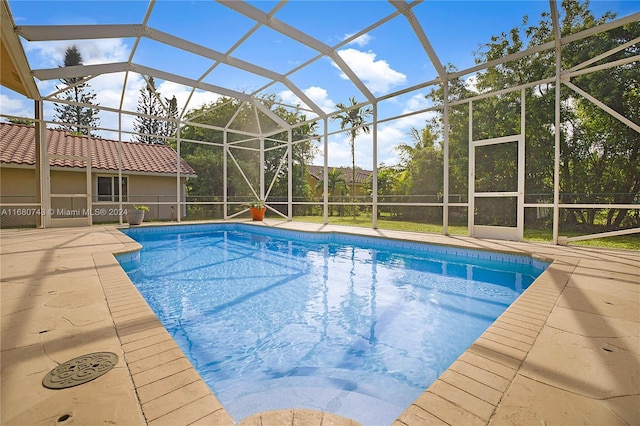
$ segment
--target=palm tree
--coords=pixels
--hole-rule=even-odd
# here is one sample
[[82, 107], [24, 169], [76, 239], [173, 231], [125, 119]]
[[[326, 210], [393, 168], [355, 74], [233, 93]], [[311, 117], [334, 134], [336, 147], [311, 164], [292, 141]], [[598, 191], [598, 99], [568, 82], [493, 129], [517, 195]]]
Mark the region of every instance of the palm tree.
[[[371, 106], [356, 108], [357, 102], [354, 96], [349, 99], [350, 103], [348, 107], [341, 103], [337, 104], [336, 108], [343, 110], [349, 108], [349, 109], [333, 116], [332, 119], [340, 119], [340, 125], [341, 129], [350, 128], [349, 133], [349, 138], [351, 151], [352, 165], [352, 171], [351, 192], [352, 202], [355, 203], [355, 177], [356, 173], [355, 164], [355, 140], [360, 130], [367, 134], [370, 132], [369, 126], [362, 126], [366, 118], [373, 113]], [[354, 219], [356, 215], [356, 208], [354, 204]]]

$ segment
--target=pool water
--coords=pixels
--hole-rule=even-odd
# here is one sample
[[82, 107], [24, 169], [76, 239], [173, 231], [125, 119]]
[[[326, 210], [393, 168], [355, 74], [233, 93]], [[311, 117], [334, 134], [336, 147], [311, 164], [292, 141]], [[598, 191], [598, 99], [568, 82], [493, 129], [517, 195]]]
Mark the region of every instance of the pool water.
[[122, 230], [143, 245], [141, 252], [119, 256], [119, 261], [146, 300], [228, 412], [237, 421], [261, 411], [290, 408], [307, 408], [335, 413], [369, 425], [390, 424], [519, 296], [548, 265], [527, 257], [448, 248], [401, 241], [336, 234], [313, 234], [237, 224], [207, 225], [138, 228]]

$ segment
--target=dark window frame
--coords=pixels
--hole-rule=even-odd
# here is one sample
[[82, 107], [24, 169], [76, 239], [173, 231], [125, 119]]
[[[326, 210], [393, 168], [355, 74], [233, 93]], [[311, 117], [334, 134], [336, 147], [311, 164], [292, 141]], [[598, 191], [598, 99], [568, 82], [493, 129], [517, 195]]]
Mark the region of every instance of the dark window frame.
[[97, 175], [97, 184], [96, 193], [98, 202], [118, 202], [119, 198], [120, 190], [122, 190], [122, 201], [126, 202], [128, 198], [128, 176], [122, 176], [122, 182], [119, 186], [119, 177], [115, 176]]

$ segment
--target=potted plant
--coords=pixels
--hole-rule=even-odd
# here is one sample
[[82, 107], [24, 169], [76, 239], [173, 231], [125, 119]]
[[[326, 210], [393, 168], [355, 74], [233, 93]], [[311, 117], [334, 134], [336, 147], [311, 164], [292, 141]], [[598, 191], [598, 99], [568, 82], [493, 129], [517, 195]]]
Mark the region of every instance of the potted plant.
[[134, 205], [134, 209], [127, 212], [127, 218], [129, 225], [140, 225], [143, 221], [145, 212], [150, 210], [146, 205]]
[[257, 221], [263, 221], [266, 210], [265, 202], [262, 200], [256, 200], [248, 204], [251, 214], [252, 220]]

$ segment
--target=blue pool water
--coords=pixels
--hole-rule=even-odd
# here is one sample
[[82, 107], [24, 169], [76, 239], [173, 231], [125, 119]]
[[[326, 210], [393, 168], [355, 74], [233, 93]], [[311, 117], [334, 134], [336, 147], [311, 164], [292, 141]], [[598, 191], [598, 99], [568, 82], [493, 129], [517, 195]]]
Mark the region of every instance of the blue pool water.
[[330, 412], [357, 420], [366, 425], [389, 425], [536, 279], [548, 264], [527, 257], [340, 234], [302, 233], [241, 224], [211, 224], [205, 225], [123, 229], [125, 233], [143, 245], [141, 252], [119, 256], [119, 261], [141, 293], [234, 420], [239, 421], [256, 412], [288, 408], [307, 408]]

